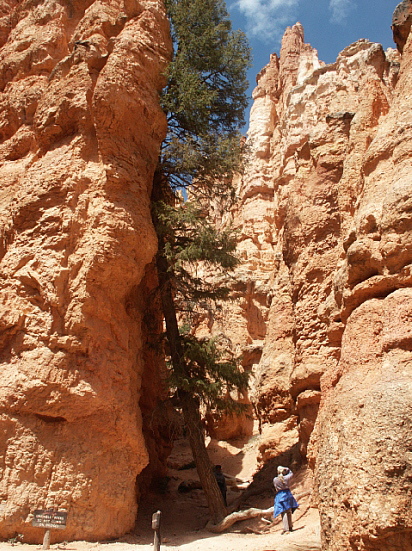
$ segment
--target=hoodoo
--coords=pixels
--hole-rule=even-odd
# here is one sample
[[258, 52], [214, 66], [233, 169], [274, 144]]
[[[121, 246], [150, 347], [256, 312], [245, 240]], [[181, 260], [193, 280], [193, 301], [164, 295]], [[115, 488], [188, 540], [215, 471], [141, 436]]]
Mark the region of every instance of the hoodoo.
[[318, 60], [316, 50], [304, 43], [303, 28], [299, 23], [285, 31], [280, 56], [272, 55], [269, 64], [258, 74], [250, 120], [246, 168], [238, 183], [239, 200], [233, 212], [233, 222], [239, 229], [239, 252], [243, 260], [235, 275], [236, 300], [225, 307], [220, 323], [215, 320], [214, 332], [228, 330], [234, 348], [243, 353], [245, 367], [255, 373], [251, 399], [261, 424], [260, 460], [264, 463], [282, 456], [297, 461], [308, 459], [315, 472], [316, 497], [320, 512], [324, 551], [411, 549], [410, 483], [411, 415], [411, 343], [409, 325], [411, 303], [411, 278], [410, 161], [411, 153], [409, 92], [412, 86], [410, 20], [410, 2], [403, 2], [394, 14], [393, 30], [401, 55], [394, 49], [383, 50], [381, 45], [362, 39], [342, 50], [334, 64], [326, 65]]
[[162, 1], [102, 2], [92, 0], [23, 2], [3, 1], [0, 6], [0, 168], [1, 190], [0, 222], [1, 296], [0, 323], [1, 336], [0, 431], [0, 538], [10, 538], [21, 532], [26, 542], [40, 542], [42, 530], [31, 526], [33, 510], [53, 508], [69, 511], [67, 527], [52, 538], [97, 540], [121, 535], [134, 527], [136, 512], [136, 478], [149, 461], [142, 431], [142, 413], [139, 408], [145, 337], [141, 329], [147, 295], [145, 273], [157, 246], [150, 213], [150, 187], [166, 122], [157, 100], [171, 48], [167, 21]]
[[[24, 2], [0, 0], [0, 363], [0, 539], [23, 533], [26, 542], [39, 543], [39, 530], [31, 525], [33, 510], [54, 508], [68, 512], [67, 529], [54, 538], [96, 540], [119, 536], [134, 528], [139, 495], [153, 472], [164, 469], [172, 438], [159, 425], [169, 423], [167, 407], [158, 408], [163, 354], [149, 340], [162, 331], [160, 309], [152, 292], [158, 284], [153, 261], [158, 245], [150, 213], [151, 185], [167, 123], [158, 101], [172, 49], [168, 22], [162, 0], [89, 0]], [[240, 260], [230, 281], [232, 298], [198, 327], [198, 335], [220, 335], [252, 375], [249, 396], [260, 431], [254, 435], [252, 421], [246, 417], [207, 418], [209, 432], [217, 439], [253, 436], [258, 466], [299, 466], [308, 462], [314, 472], [315, 493], [311, 502], [319, 508], [323, 551], [408, 551], [412, 549], [411, 481], [412, 437], [412, 167], [412, 71], [411, 0], [404, 0], [395, 11], [392, 24], [396, 49], [384, 48], [363, 38], [343, 49], [333, 64], [325, 65], [305, 39], [300, 22], [286, 30], [280, 51], [257, 76], [246, 143], [244, 172], [236, 177], [237, 201], [218, 223], [232, 223], [238, 230], [237, 250]]]

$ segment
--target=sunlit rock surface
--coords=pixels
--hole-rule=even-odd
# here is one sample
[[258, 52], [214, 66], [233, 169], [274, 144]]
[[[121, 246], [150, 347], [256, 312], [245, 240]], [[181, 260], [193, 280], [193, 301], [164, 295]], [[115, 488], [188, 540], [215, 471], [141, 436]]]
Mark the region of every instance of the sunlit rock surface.
[[66, 531], [56, 531], [54, 539], [99, 539], [118, 536], [133, 527], [136, 514], [136, 478], [149, 461], [142, 433], [142, 418], [139, 404], [143, 365], [142, 349], [145, 339], [141, 329], [147, 292], [143, 277], [157, 247], [150, 214], [150, 187], [160, 143], [166, 132], [166, 123], [157, 99], [170, 49], [168, 25], [161, 2], [156, 0], [100, 2], [91, 0], [23, 2], [4, 0], [0, 1], [0, 255], [1, 263], [0, 358], [2, 375], [0, 385], [0, 537], [9, 538], [20, 532], [28, 542], [40, 542], [44, 531], [31, 527], [31, 514], [35, 509], [56, 508], [69, 511]]
[[410, 187], [412, 146], [411, 137], [412, 43], [409, 35], [411, 2], [403, 2], [394, 15], [394, 33], [400, 53], [362, 39], [344, 49], [333, 64], [325, 65], [318, 60], [316, 51], [304, 42], [302, 25], [297, 24], [285, 32], [279, 59], [274, 53], [257, 78], [246, 148], [248, 161], [237, 187], [239, 199], [232, 216], [240, 234], [238, 250], [243, 262], [235, 273], [235, 301], [225, 307], [220, 324], [215, 321], [214, 332], [224, 331], [243, 360], [243, 365], [253, 373], [251, 399], [260, 423], [260, 460], [264, 463], [285, 453], [286, 441], [291, 451], [297, 445], [301, 459], [308, 457], [315, 471], [325, 551], [412, 549], [410, 501], [411, 408], [412, 394], [410, 369], [412, 344], [410, 331], [412, 270]]
[[342, 551], [352, 547], [361, 550], [386, 551], [412, 549], [412, 517], [409, 505], [411, 499], [412, 401], [412, 349], [411, 318], [412, 313], [411, 198], [411, 162], [412, 146], [410, 98], [412, 87], [412, 45], [409, 20], [404, 29], [393, 29], [405, 37], [398, 81], [388, 114], [380, 121], [377, 131], [362, 158], [359, 182], [359, 195], [345, 243], [345, 254], [335, 277], [335, 291], [345, 325], [339, 365], [327, 373], [322, 381], [323, 398], [313, 443], [324, 544], [324, 549]]
[[[351, 231], [362, 186], [362, 159], [377, 132], [379, 123], [388, 113], [399, 68], [399, 57], [395, 50], [384, 51], [380, 45], [362, 39], [342, 51], [334, 64], [326, 65], [318, 60], [316, 50], [304, 42], [302, 25], [298, 24], [286, 30], [279, 59], [274, 53], [268, 65], [258, 74], [246, 146], [248, 161], [243, 175], [238, 184], [239, 201], [234, 210], [234, 222], [240, 230], [239, 252], [242, 262], [236, 273], [235, 295], [239, 297], [235, 303], [228, 304], [222, 316], [235, 349], [242, 354], [244, 367], [253, 371], [251, 398], [262, 423], [270, 425], [290, 419], [288, 431], [297, 429], [300, 451], [304, 457], [320, 401], [320, 380], [323, 374], [337, 365], [344, 326], [336, 280], [345, 256], [344, 242]], [[276, 456], [276, 441], [267, 443]], [[290, 430], [292, 419], [296, 426]]]

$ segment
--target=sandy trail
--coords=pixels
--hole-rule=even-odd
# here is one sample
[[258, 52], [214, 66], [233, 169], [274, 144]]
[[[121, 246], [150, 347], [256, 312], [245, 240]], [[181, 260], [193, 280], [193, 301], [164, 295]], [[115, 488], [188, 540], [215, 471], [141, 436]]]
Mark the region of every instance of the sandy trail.
[[[181, 469], [181, 465], [187, 465], [192, 459], [185, 442], [177, 442], [169, 459], [169, 485], [164, 493], [152, 492], [141, 501], [135, 532], [116, 541], [91, 543], [82, 541], [53, 543], [53, 535], [50, 549], [64, 551], [153, 551], [153, 531], [151, 527], [151, 515], [159, 509], [162, 513], [162, 551], [321, 551], [318, 510], [310, 507], [311, 478], [307, 470], [303, 468], [296, 476], [292, 490], [298, 499], [300, 507], [294, 514], [294, 532], [282, 535], [281, 524], [278, 518], [271, 524], [259, 519], [253, 519], [235, 524], [224, 534], [212, 534], [204, 529], [208, 520], [208, 512], [203, 492], [199, 488], [182, 494], [178, 489], [181, 483], [198, 481], [195, 469]], [[222, 464], [224, 473], [250, 481], [256, 469], [256, 451], [251, 448], [247, 449], [240, 443], [236, 445], [219, 442], [211, 442], [208, 447], [212, 462]], [[266, 509], [272, 505], [271, 482], [268, 480], [265, 490], [249, 499], [246, 506]], [[8, 543], [0, 543], [0, 551], [36, 551], [42, 549], [42, 545], [32, 545], [21, 543], [14, 544]], [[228, 487], [228, 507], [237, 500], [240, 493]]]
[[[245, 551], [321, 551], [317, 511], [311, 508], [300, 521], [295, 523], [295, 531], [289, 534], [281, 535], [280, 525], [263, 534], [232, 532], [216, 535], [202, 530], [173, 535], [166, 537], [161, 546], [162, 551], [236, 551], [240, 550]], [[75, 551], [153, 551], [153, 535], [148, 533], [143, 536], [130, 535], [117, 542], [101, 542], [97, 543], [81, 542], [74, 542], [50, 545], [52, 550]], [[0, 550], [17, 551], [36, 551], [41, 549], [42, 545], [15, 544], [1, 543]]]

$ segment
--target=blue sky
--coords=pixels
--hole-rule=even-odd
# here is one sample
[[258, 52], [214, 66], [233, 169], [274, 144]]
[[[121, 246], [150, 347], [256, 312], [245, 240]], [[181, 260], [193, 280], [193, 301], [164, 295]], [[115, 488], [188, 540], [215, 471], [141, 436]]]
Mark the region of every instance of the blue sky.
[[401, 0], [225, 0], [231, 17], [233, 29], [242, 29], [247, 35], [253, 52], [253, 65], [248, 74], [250, 82], [249, 95], [254, 88], [256, 75], [269, 61], [270, 53], [279, 53], [282, 36], [286, 27], [292, 25], [298, 21], [304, 26], [305, 40], [318, 50], [319, 58], [326, 63], [334, 62], [339, 52], [360, 38], [365, 38], [382, 44], [384, 48], [394, 47], [391, 28], [392, 13]]

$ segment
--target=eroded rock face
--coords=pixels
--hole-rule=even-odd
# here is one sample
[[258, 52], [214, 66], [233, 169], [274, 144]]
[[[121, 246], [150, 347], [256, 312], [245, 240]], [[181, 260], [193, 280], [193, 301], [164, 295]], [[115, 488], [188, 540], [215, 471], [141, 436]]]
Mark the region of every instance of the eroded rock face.
[[[275, 457], [282, 439], [294, 435], [304, 458], [319, 406], [321, 376], [339, 362], [341, 339], [344, 326], [336, 283], [336, 275], [345, 253], [344, 241], [350, 233], [361, 187], [362, 157], [376, 134], [380, 120], [388, 113], [399, 68], [398, 55], [393, 49], [385, 53], [380, 45], [362, 39], [342, 51], [334, 64], [326, 65], [319, 61], [315, 50], [305, 43], [302, 26], [297, 24], [285, 32], [280, 57], [272, 55], [269, 65], [260, 72], [255, 92], [247, 141], [249, 160], [237, 190], [241, 200], [233, 216], [241, 234], [239, 246], [242, 263], [236, 274], [235, 292], [240, 294], [238, 302], [229, 304], [221, 327], [230, 327], [228, 334], [235, 348], [243, 354], [245, 368], [253, 370], [252, 399], [263, 426], [261, 450], [262, 458]], [[288, 434], [271, 428], [281, 422]]]
[[388, 551], [412, 548], [412, 519], [408, 504], [411, 498], [412, 402], [411, 369], [412, 355], [411, 336], [412, 280], [410, 188], [411, 172], [410, 160], [412, 151], [411, 116], [408, 97], [412, 86], [412, 42], [410, 33], [404, 45], [398, 85], [388, 114], [381, 122], [374, 138], [362, 158], [362, 175], [359, 199], [345, 245], [346, 253], [335, 279], [335, 287], [345, 325], [340, 361], [336, 369], [328, 372], [322, 380], [322, 404], [313, 441], [313, 454], [316, 458], [316, 475], [319, 487], [319, 506], [322, 520], [325, 549], [339, 551], [354, 548], [361, 550]]
[[411, 137], [412, 41], [410, 33], [410, 2], [403, 2], [395, 13], [398, 36], [403, 36], [402, 55], [362, 39], [346, 48], [330, 66], [318, 62], [315, 50], [304, 44], [302, 27], [298, 24], [286, 31], [280, 57], [273, 55], [268, 66], [259, 74], [248, 137], [249, 162], [237, 188], [241, 200], [233, 215], [241, 233], [239, 248], [243, 262], [236, 275], [239, 301], [227, 306], [223, 328], [243, 355], [245, 366], [254, 372], [252, 398], [261, 423], [260, 445], [261, 461], [268, 462], [298, 444], [303, 457], [307, 456], [315, 469], [318, 503], [321, 515], [324, 551], [374, 550], [383, 551], [412, 549], [411, 498], [411, 336], [412, 281], [411, 204]]
[[324, 549], [341, 551], [349, 549], [381, 551], [411, 549], [412, 541], [411, 529], [412, 517], [410, 509], [412, 470], [412, 441], [411, 420], [412, 416], [411, 339], [410, 319], [412, 308], [412, 288], [395, 290], [386, 297], [367, 300], [352, 313], [345, 330], [338, 376], [327, 375], [323, 384], [324, 398], [317, 423], [318, 441], [316, 467]]
[[399, 51], [402, 52], [409, 35], [411, 27], [412, 21], [412, 4], [411, 0], [403, 0], [397, 7], [394, 12], [392, 22], [393, 37]]
[[0, 253], [1, 263], [0, 358], [2, 373], [0, 388], [0, 537], [8, 538], [22, 532], [27, 542], [41, 542], [42, 531], [30, 526], [32, 510], [53, 507], [69, 510], [67, 530], [56, 531], [55, 539], [98, 539], [118, 536], [133, 527], [136, 513], [136, 478], [148, 462], [139, 407], [143, 362], [142, 312], [136, 305], [147, 288], [143, 277], [157, 247], [150, 215], [150, 187], [160, 143], [167, 128], [157, 100], [170, 50], [168, 27], [161, 1], [154, 0], [101, 2], [91, 0], [22, 2], [3, 0], [0, 4], [0, 195]]

